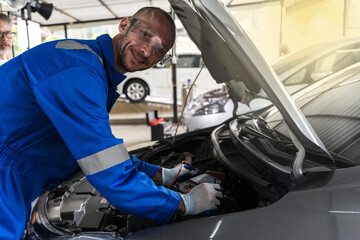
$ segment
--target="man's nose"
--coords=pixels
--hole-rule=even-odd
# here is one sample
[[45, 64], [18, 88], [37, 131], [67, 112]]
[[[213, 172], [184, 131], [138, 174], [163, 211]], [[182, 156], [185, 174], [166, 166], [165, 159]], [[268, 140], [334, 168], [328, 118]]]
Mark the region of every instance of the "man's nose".
[[12, 39], [8, 37], [7, 34], [3, 33], [5, 34], [2, 34], [2, 37], [0, 34], [0, 38], [1, 40], [6, 38], [7, 39], [9, 40]]
[[148, 57], [149, 57], [153, 54], [154, 50], [154, 46], [149, 46], [145, 45], [141, 47], [141, 51], [143, 55], [143, 56]]

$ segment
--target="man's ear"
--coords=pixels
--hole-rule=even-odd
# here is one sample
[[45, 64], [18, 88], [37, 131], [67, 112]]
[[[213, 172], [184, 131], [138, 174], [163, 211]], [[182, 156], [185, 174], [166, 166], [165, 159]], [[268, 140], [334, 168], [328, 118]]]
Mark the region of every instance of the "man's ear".
[[120, 22], [119, 26], [118, 27], [119, 33], [124, 34], [127, 30], [129, 27], [131, 22], [129, 18], [130, 17], [125, 17], [127, 18], [123, 18]]

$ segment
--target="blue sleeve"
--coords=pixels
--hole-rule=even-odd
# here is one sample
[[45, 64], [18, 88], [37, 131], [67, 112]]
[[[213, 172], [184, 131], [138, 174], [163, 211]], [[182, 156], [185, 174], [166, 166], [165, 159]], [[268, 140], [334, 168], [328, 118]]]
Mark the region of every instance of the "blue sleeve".
[[122, 139], [113, 138], [111, 131], [107, 109], [107, 79], [103, 79], [98, 70], [92, 67], [82, 66], [68, 69], [56, 74], [34, 86], [34, 93], [41, 108], [53, 124], [82, 169], [90, 183], [115, 207], [125, 212], [154, 220], [161, 224], [167, 223], [176, 211], [180, 202], [179, 194], [162, 186], [157, 186], [151, 179], [159, 167], [146, 163], [128, 155]]
[[158, 166], [153, 165], [145, 162], [138, 159], [134, 156], [130, 155], [130, 157], [132, 160], [134, 165], [137, 166], [138, 170], [142, 171], [143, 172], [152, 179], [160, 167]]

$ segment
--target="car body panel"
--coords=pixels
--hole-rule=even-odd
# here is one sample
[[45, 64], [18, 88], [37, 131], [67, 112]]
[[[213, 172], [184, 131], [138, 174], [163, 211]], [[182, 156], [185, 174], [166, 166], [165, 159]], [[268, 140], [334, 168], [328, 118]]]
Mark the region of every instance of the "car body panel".
[[[360, 167], [355, 167], [351, 169], [338, 170], [334, 172], [320, 173], [313, 176], [309, 176], [309, 184], [305, 180], [302, 186], [298, 186], [297, 189], [291, 192], [275, 203], [268, 207], [242, 212], [199, 219], [162, 227], [154, 228], [135, 233], [125, 239], [168, 239], [169, 235], [173, 239], [246, 239], [250, 240], [269, 239], [283, 240], [294, 239], [311, 240], [318, 239], [330, 240], [349, 239], [357, 239], [360, 234], [359, 223], [360, 206], [358, 203], [360, 200]], [[317, 178], [321, 179], [317, 186], [312, 185], [313, 178]]]

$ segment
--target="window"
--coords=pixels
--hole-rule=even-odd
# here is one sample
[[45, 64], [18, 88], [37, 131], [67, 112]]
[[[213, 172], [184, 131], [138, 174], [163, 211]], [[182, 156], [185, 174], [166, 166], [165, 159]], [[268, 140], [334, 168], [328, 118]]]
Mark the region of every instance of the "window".
[[304, 81], [307, 71], [307, 67], [303, 68], [291, 76], [283, 82], [285, 86], [286, 85], [291, 85], [300, 84], [306, 82]]
[[177, 67], [182, 68], [192, 68], [197, 67], [196, 60], [196, 56], [194, 55], [181, 55], [183, 56], [179, 56], [177, 60]]

